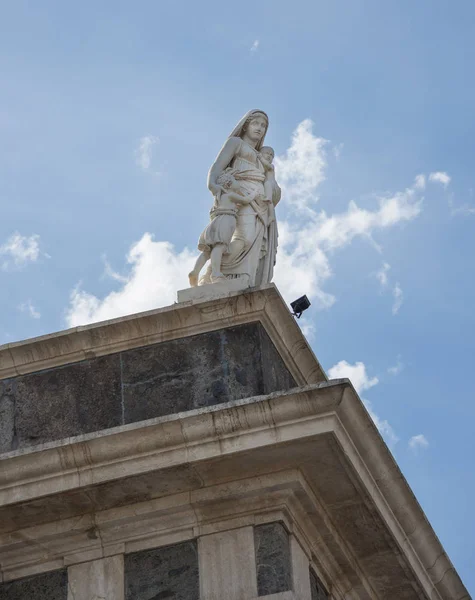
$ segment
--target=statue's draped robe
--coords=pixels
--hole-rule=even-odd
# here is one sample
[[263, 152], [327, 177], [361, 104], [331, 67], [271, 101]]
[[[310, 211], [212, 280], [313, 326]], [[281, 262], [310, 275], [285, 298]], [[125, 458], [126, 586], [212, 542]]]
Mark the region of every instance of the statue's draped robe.
[[[275, 218], [274, 204], [264, 201], [264, 189], [265, 171], [256, 150], [240, 139], [231, 167], [236, 170], [234, 177], [240, 181], [241, 188], [245, 193], [258, 194], [259, 198], [247, 205], [240, 207], [237, 218], [236, 229], [230, 247], [229, 254], [224, 255], [221, 268], [224, 275], [230, 277], [248, 277], [248, 286], [257, 286], [270, 282], [272, 278], [277, 246], [277, 226]], [[275, 203], [280, 199], [280, 189], [276, 185], [273, 194]]]

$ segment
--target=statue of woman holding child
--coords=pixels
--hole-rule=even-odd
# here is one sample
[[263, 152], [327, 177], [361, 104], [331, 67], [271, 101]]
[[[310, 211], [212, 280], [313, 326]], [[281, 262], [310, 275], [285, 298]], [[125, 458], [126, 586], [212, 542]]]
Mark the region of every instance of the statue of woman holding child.
[[260, 286], [272, 280], [277, 248], [277, 226], [274, 207], [280, 201], [281, 191], [275, 180], [273, 164], [274, 150], [263, 145], [269, 122], [267, 114], [260, 110], [250, 110], [239, 122], [231, 133], [210, 169], [208, 177], [208, 187], [214, 197], [214, 204], [210, 212], [211, 221], [200, 236], [198, 248], [201, 252], [189, 277], [191, 286], [198, 285], [199, 273], [209, 259], [210, 263], [205, 273], [199, 281], [199, 285], [224, 282], [230, 279], [240, 279], [244, 287]]

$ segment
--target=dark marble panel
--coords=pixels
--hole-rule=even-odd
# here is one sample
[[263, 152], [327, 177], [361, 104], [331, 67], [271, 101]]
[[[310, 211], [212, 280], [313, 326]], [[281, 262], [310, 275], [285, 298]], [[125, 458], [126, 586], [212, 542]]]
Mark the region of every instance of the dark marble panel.
[[226, 402], [296, 386], [293, 380], [267, 335], [260, 324], [253, 323], [186, 338], [175, 340], [162, 344], [127, 351], [122, 354], [123, 396], [126, 422], [132, 422]]
[[321, 581], [311, 568], [309, 571], [310, 578], [311, 596], [311, 600], [329, 600], [330, 597], [327, 591], [323, 585]]
[[258, 526], [254, 528], [254, 539], [255, 543], [258, 595], [263, 596], [291, 590], [292, 586], [291, 561], [289, 535], [283, 524], [279, 522], [267, 524]]
[[286, 390], [297, 387], [296, 383], [266, 331], [263, 327], [259, 325], [259, 330], [261, 350], [261, 364], [263, 380], [263, 393], [268, 394], [275, 391]]
[[126, 555], [124, 561], [125, 583], [125, 600], [199, 600], [199, 579], [197, 542], [194, 540], [183, 543], [151, 550], [142, 551]]
[[66, 568], [61, 570], [53, 571], [1, 584], [0, 585], [0, 600], [67, 600], [68, 590], [68, 581]]
[[12, 383], [15, 402], [15, 441], [18, 448], [40, 444], [45, 442], [105, 429], [120, 425], [122, 421], [120, 378], [120, 357], [116, 354], [77, 363], [63, 367], [17, 377]]
[[9, 451], [14, 448], [15, 426], [15, 402], [11, 387], [11, 383], [8, 381], [0, 381], [0, 453]]

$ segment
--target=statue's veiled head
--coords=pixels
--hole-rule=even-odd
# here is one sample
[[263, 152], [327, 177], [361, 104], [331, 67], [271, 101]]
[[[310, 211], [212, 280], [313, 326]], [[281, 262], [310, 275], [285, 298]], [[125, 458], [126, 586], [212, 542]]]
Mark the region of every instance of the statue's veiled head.
[[238, 123], [229, 137], [246, 137], [250, 139], [258, 151], [262, 147], [269, 124], [269, 119], [267, 115], [264, 111], [255, 109], [248, 112]]

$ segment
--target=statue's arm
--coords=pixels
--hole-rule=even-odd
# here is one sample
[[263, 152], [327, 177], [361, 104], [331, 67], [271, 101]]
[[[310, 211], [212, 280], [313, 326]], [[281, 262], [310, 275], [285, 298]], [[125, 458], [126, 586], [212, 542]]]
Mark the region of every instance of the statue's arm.
[[227, 140], [210, 169], [208, 176], [208, 188], [214, 196], [220, 190], [220, 186], [216, 184], [216, 180], [219, 176], [230, 164], [235, 154], [240, 142], [240, 138], [231, 138]]
[[281, 199], [281, 189], [277, 183], [274, 178], [273, 185], [273, 191], [272, 200], [275, 207], [278, 204]]
[[229, 199], [230, 200], [234, 203], [239, 204], [248, 204], [251, 202], [252, 196], [244, 196], [235, 192], [227, 192], [227, 195]]

